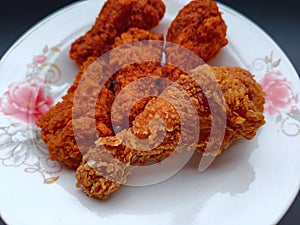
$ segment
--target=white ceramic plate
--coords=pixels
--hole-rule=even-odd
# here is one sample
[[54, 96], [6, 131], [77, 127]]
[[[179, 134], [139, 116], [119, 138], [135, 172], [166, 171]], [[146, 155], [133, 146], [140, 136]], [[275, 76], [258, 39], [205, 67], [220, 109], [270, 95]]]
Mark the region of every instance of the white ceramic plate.
[[[147, 187], [133, 187], [125, 186], [106, 201], [98, 201], [87, 197], [74, 187], [75, 180], [73, 171], [63, 168], [57, 164], [48, 160], [47, 151], [39, 137], [39, 132], [32, 121], [28, 121], [27, 114], [35, 117], [47, 110], [63, 93], [71, 83], [78, 68], [68, 57], [69, 45], [90, 27], [103, 3], [102, 1], [85, 1], [68, 6], [42, 21], [28, 32], [9, 50], [0, 63], [1, 82], [0, 87], [1, 106], [0, 123], [0, 208], [1, 216], [9, 225], [72, 224], [106, 224], [162, 224], [167, 225], [180, 224], [250, 224], [274, 224], [284, 215], [299, 190], [300, 158], [300, 111], [299, 96], [300, 84], [298, 76], [288, 59], [276, 44], [257, 26], [238, 13], [223, 5], [219, 5], [228, 26], [228, 35], [229, 43], [211, 64], [218, 65], [235, 65], [244, 67], [256, 75], [256, 79], [262, 84], [267, 93], [266, 116], [267, 123], [252, 141], [239, 141], [229, 148], [203, 173], [197, 171], [197, 162], [191, 161], [177, 174], [167, 181]], [[165, 33], [170, 22], [188, 1], [165, 0], [167, 12], [159, 27], [153, 30]], [[40, 91], [36, 103], [28, 102], [36, 93]], [[30, 78], [38, 76], [42, 79], [29, 82]], [[50, 85], [42, 83], [46, 79]]]

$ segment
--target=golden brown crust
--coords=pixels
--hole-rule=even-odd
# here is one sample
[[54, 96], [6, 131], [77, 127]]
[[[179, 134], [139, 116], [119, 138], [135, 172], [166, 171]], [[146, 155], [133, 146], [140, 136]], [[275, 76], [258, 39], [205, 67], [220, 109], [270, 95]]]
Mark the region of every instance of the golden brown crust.
[[[181, 88], [175, 85], [169, 87], [157, 98], [150, 100], [143, 111], [134, 119], [132, 127], [119, 133], [115, 136], [99, 138], [97, 147], [104, 146], [114, 158], [126, 165], [122, 169], [122, 182], [107, 181], [107, 176], [98, 176], [97, 179], [82, 174], [94, 173], [93, 167], [86, 167], [84, 162], [77, 171], [76, 176], [78, 180], [77, 186], [82, 188], [89, 195], [100, 199], [105, 198], [120, 187], [128, 174], [124, 172], [131, 165], [136, 166], [152, 160], [158, 161], [171, 156], [177, 152], [196, 149], [205, 155], [218, 155], [233, 142], [243, 137], [247, 139], [253, 138], [259, 127], [265, 123], [263, 114], [264, 94], [260, 85], [253, 79], [253, 75], [247, 71], [237, 67], [211, 67], [206, 65], [200, 66], [190, 72], [190, 74], [185, 73], [169, 65], [164, 68], [165, 77], [172, 77]], [[186, 93], [196, 110], [196, 117], [199, 121], [200, 129], [192, 122], [195, 115], [187, 104], [180, 97]], [[211, 135], [212, 124], [222, 122], [223, 118], [225, 123], [224, 132], [216, 130]], [[99, 164], [103, 165], [103, 158], [99, 159], [93, 148], [89, 159], [95, 159], [95, 165]], [[88, 183], [101, 188], [95, 192]], [[217, 93], [219, 89], [224, 98], [225, 103]], [[209, 141], [213, 147], [207, 150]], [[198, 141], [194, 138], [196, 133], [199, 137]], [[225, 117], [218, 110], [224, 111]], [[213, 122], [212, 114], [214, 118], [218, 122]], [[216, 114], [212, 113], [217, 110]]]
[[162, 68], [160, 64], [155, 62], [142, 62], [140, 63], [136, 63], [123, 67], [116, 75], [114, 90], [116, 97], [112, 111], [112, 121], [115, 126], [119, 126], [124, 129], [124, 128], [132, 125], [132, 122], [137, 115], [143, 111], [145, 106], [149, 100], [153, 97], [157, 96], [162, 92], [163, 87], [159, 81], [162, 76]]
[[[83, 155], [93, 144], [97, 137], [111, 135], [113, 134], [110, 121], [110, 110], [113, 100], [114, 95], [105, 85], [100, 93], [101, 97], [98, 99], [94, 96], [99, 94], [99, 83], [95, 82], [95, 78], [101, 80], [100, 76], [104, 74], [106, 70], [104, 62], [96, 61], [91, 58], [80, 69], [73, 84], [69, 89], [67, 94], [63, 98], [62, 102], [58, 103], [53, 107], [44, 115], [38, 118], [38, 126], [41, 127], [41, 135], [47, 146], [50, 157], [52, 159], [63, 163], [70, 168], [75, 169], [79, 166]], [[97, 69], [96, 74], [90, 70], [87, 74], [87, 71], [91, 64]], [[75, 137], [74, 126], [75, 124], [79, 124], [76, 128], [76, 135]], [[79, 107], [74, 106], [74, 99], [76, 99], [76, 105]], [[78, 88], [81, 90], [77, 92]]]
[[95, 23], [89, 31], [83, 36], [79, 38], [72, 44], [70, 52], [70, 58], [76, 61], [80, 65], [86, 61], [90, 56], [99, 57], [112, 48], [115, 38], [125, 32], [131, 27], [135, 27], [148, 30], [157, 25], [163, 16], [165, 11], [165, 4], [160, 0], [108, 0], [104, 5]]
[[[227, 44], [226, 33], [227, 28], [225, 23], [222, 18], [215, 1], [209, 0], [193, 0], [180, 11], [175, 19], [171, 24], [168, 30], [167, 37], [167, 42], [175, 43], [186, 48], [190, 50], [200, 57], [203, 61], [207, 62], [215, 57], [221, 48]], [[168, 57], [174, 56], [174, 50], [170, 49], [167, 49]], [[182, 60], [186, 60], [183, 57]]]
[[110, 52], [109, 59], [109, 63], [111, 68], [115, 70], [120, 69], [124, 66], [128, 64], [143, 62], [148, 61], [157, 62], [160, 64], [162, 60], [162, 56], [164, 49], [164, 44], [163, 40], [164, 40], [163, 34], [158, 34], [147, 31], [142, 29], [134, 28], [130, 28], [127, 32], [123, 33], [119, 37], [115, 38], [115, 41], [113, 47], [114, 49]]
[[[133, 120], [144, 108], [147, 103], [151, 98], [150, 96], [158, 96], [162, 88], [159, 82], [159, 77], [162, 77], [162, 68], [161, 64], [163, 51], [163, 35], [152, 33], [148, 31], [136, 28], [132, 28], [115, 39], [114, 48], [110, 53], [110, 65], [111, 69], [122, 68], [113, 75], [114, 85], [113, 90], [117, 98], [117, 102], [114, 106], [112, 114], [112, 119], [115, 126], [126, 127], [131, 125]], [[147, 77], [152, 79], [139, 81], [138, 80]], [[123, 88], [130, 84], [130, 86], [125, 89]]]
[[153, 33], [149, 31], [133, 27], [134, 28], [130, 28], [127, 32], [123, 33], [119, 36], [115, 38], [113, 48], [115, 48], [122, 45], [140, 41], [145, 40], [158, 40], [163, 41], [164, 39], [163, 34], [159, 34]]
[[[126, 178], [130, 172], [130, 168], [127, 159], [123, 157], [125, 155], [118, 155], [118, 148], [113, 148], [115, 151], [110, 152], [108, 147], [106, 148], [102, 145], [97, 145], [90, 149], [86, 155], [84, 155], [81, 165], [77, 169], [75, 176], [77, 180], [76, 186], [82, 189], [84, 193], [91, 197], [102, 199], [106, 199], [109, 195], [119, 189], [121, 185], [126, 182]], [[129, 156], [129, 152], [126, 152], [126, 155]], [[111, 144], [114, 143], [110, 141]]]
[[[91, 57], [81, 66], [74, 82], [64, 97], [62, 102], [58, 103], [53, 107], [43, 116], [39, 118], [38, 124], [42, 129], [41, 133], [43, 139], [47, 145], [51, 160], [56, 160], [63, 163], [72, 169], [76, 169], [80, 164], [82, 157], [93, 144], [97, 138], [112, 135], [113, 131], [111, 121], [111, 109], [114, 98], [114, 92], [119, 93], [121, 89], [131, 82], [141, 77], [152, 76], [161, 76], [161, 68], [155, 63], [149, 62], [139, 65], [135, 64], [126, 66], [119, 71], [115, 76], [115, 90], [110, 90], [111, 86], [110, 71], [111, 69], [106, 62], [100, 60], [95, 57]], [[158, 34], [154, 34], [143, 30], [134, 28], [125, 33], [120, 37], [116, 38], [116, 42], [115, 46], [126, 44], [135, 41], [146, 40], [150, 39], [157, 40], [162, 40], [162, 35]], [[147, 101], [144, 100], [140, 103], [135, 105], [134, 109], [130, 114], [131, 121], [143, 110]], [[162, 51], [162, 45], [155, 49], [157, 57], [161, 57]], [[116, 115], [122, 115], [124, 107], [121, 108]], [[128, 104], [129, 97], [125, 97], [123, 104]], [[136, 52], [143, 52], [136, 45], [135, 47]], [[157, 95], [157, 91], [153, 90], [153, 93]]]

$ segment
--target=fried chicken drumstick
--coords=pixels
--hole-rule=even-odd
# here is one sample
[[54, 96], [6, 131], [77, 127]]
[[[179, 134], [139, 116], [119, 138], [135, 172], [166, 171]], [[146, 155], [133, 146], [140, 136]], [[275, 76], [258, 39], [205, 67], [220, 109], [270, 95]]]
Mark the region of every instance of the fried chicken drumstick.
[[[205, 155], [217, 156], [226, 148], [235, 141], [241, 138], [250, 139], [254, 137], [258, 129], [265, 123], [263, 114], [264, 94], [260, 85], [256, 83], [252, 76], [248, 71], [235, 67], [213, 67], [202, 65], [193, 70], [188, 74], [168, 66], [164, 72], [166, 77], [172, 77], [188, 96], [190, 101], [195, 107], [200, 126], [199, 139], [195, 142], [193, 133], [197, 132], [197, 125], [192, 122], [194, 115], [189, 106], [179, 101], [180, 91], [176, 85], [171, 85], [157, 98], [150, 100], [143, 111], [135, 119], [131, 128], [123, 131], [114, 136], [100, 138], [95, 146], [84, 156], [83, 160], [76, 173], [77, 185], [88, 195], [100, 199], [104, 199], [126, 182], [126, 177], [134, 167], [150, 160], [162, 160], [178, 152], [195, 149]], [[224, 133], [218, 132], [211, 134], [213, 119], [218, 122], [225, 119]], [[216, 82], [223, 93], [224, 103], [216, 93], [214, 87]], [[215, 109], [222, 110], [226, 117], [219, 112], [212, 117]], [[140, 144], [137, 139], [147, 140]], [[181, 142], [182, 136], [186, 137], [185, 141]], [[213, 146], [208, 149], [208, 145]], [[181, 129], [183, 124], [185, 128]]]
[[164, 15], [165, 11], [165, 4], [160, 0], [108, 0], [104, 5], [95, 23], [89, 31], [83, 36], [79, 38], [72, 44], [70, 52], [70, 58], [76, 61], [81, 66], [90, 56], [99, 57], [111, 49], [115, 38], [119, 36], [130, 28], [134, 27], [146, 30], [149, 30], [158, 24]]

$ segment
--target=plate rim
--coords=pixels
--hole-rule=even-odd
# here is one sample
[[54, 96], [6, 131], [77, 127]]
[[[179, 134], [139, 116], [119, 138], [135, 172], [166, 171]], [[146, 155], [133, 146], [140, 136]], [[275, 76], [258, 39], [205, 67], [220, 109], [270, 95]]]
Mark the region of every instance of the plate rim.
[[[56, 10], [33, 25], [16, 40], [6, 51], [0, 60], [0, 68], [3, 62], [4, 63], [6, 59], [14, 49], [18, 47], [24, 40], [39, 28], [56, 17], [68, 11], [85, 4], [89, 3], [89, 0], [81, 0], [83, 1], [74, 2], [66, 5]], [[229, 13], [237, 17], [241, 20], [247, 23], [252, 26], [261, 34], [273, 44], [280, 52], [284, 57], [285, 62], [288, 68], [292, 70], [293, 72], [292, 76], [296, 75], [300, 79], [299, 75], [295, 67], [291, 61], [286, 54], [275, 40], [263, 29], [255, 22], [245, 15], [233, 8], [223, 3], [218, 2], [218, 7], [225, 9]], [[280, 215], [279, 213], [276, 218], [274, 217], [275, 223], [278, 223], [284, 216], [290, 208], [300, 191], [300, 178], [298, 184], [294, 193], [290, 193], [291, 195], [289, 200]], [[0, 211], [0, 216], [5, 223], [9, 224], [8, 219], [3, 216], [1, 208]]]

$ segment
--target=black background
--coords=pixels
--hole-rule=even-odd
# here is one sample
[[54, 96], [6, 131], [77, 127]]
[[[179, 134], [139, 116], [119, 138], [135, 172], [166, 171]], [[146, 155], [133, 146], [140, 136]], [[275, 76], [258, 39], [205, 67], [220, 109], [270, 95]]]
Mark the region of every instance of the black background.
[[[288, 56], [295, 67], [299, 75], [300, 67], [300, 46], [298, 41], [300, 40], [300, 1], [294, 0], [272, 0], [220, 0], [219, 2], [223, 3], [235, 9], [255, 22], [273, 38]], [[13, 43], [26, 31], [41, 19], [58, 9], [70, 3], [75, 2], [74, 0], [0, 0], [0, 59]], [[300, 196], [298, 196], [292, 206], [279, 224], [282, 225], [295, 225], [300, 224]], [[0, 225], [4, 224], [0, 218]], [[244, 224], [242, 220], [240, 224]]]

